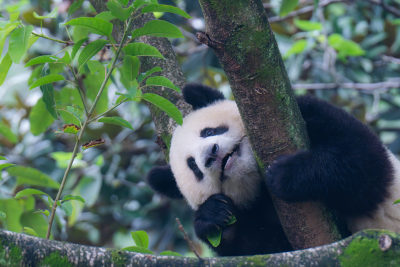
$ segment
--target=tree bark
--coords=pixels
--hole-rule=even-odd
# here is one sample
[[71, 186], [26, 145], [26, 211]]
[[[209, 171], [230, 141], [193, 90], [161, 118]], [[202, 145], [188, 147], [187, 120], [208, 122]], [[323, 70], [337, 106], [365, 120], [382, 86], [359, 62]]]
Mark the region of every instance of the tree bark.
[[[301, 116], [278, 48], [261, 1], [257, 0], [200, 0], [206, 24], [206, 33], [198, 33], [198, 37], [201, 42], [213, 48], [223, 67], [228, 78], [254, 151], [260, 167], [264, 170], [281, 154], [290, 154], [302, 149], [307, 149], [308, 141], [304, 122]], [[331, 243], [341, 238], [335, 225], [327, 215], [327, 211], [320, 203], [312, 202], [290, 203], [274, 198], [274, 203], [286, 234], [294, 249], [301, 249]]]
[[291, 267], [306, 266], [400, 266], [400, 235], [389, 231], [381, 230], [367, 230], [356, 234], [346, 239], [325, 246], [290, 252], [265, 255], [234, 257], [206, 258], [202, 259], [185, 257], [159, 256], [129, 252], [121, 250], [86, 246], [44, 239], [7, 231], [0, 231], [0, 266], [128, 266], [214, 266], [287, 266]]

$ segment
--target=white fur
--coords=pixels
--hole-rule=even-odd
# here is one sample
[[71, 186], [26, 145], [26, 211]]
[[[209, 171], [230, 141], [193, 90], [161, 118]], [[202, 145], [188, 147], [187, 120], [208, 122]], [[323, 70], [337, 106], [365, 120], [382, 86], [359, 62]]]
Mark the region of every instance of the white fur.
[[[235, 102], [227, 100], [223, 100], [209, 106], [196, 110], [185, 117], [182, 125], [176, 128], [171, 141], [171, 146], [169, 155], [171, 168], [176, 180], [178, 187], [192, 208], [196, 209], [208, 198], [213, 194], [222, 193], [230, 197], [237, 206], [244, 207], [257, 195], [261, 178], [257, 170], [256, 162], [247, 137], [245, 137], [244, 128]], [[222, 182], [220, 178], [221, 172], [221, 162], [223, 157], [231, 152], [235, 146], [241, 141], [240, 152], [231, 157], [232, 163], [229, 168], [226, 168], [224, 173], [226, 178]], [[206, 138], [200, 137], [201, 130], [208, 127], [215, 128], [220, 126], [225, 126], [230, 129], [222, 135], [212, 136]], [[205, 161], [207, 157], [207, 151], [214, 144], [218, 144], [219, 148], [218, 157], [215, 163], [209, 168], [205, 168]], [[186, 163], [189, 157], [193, 157], [205, 177], [199, 182], [191, 170]]]
[[[379, 205], [375, 213], [371, 216], [367, 216], [355, 218], [348, 218], [348, 224], [349, 230], [353, 233], [363, 229], [388, 229], [400, 233], [400, 204], [393, 204], [394, 200], [400, 199], [400, 162], [391, 152], [387, 150], [388, 155], [393, 168], [393, 172], [394, 178], [392, 184], [389, 189], [389, 197], [383, 202]], [[366, 198], [374, 196], [365, 195]]]
[[[257, 196], [260, 184], [262, 180], [257, 170], [256, 162], [247, 137], [235, 102], [224, 100], [192, 112], [184, 118], [183, 125], [176, 128], [172, 138], [170, 152], [170, 164], [180, 190], [192, 208], [196, 209], [213, 194], [222, 193], [230, 197], [238, 207], [244, 207], [248, 204]], [[389, 196], [384, 202], [380, 204], [376, 212], [371, 216], [352, 218], [347, 218], [349, 230], [353, 233], [360, 230], [369, 228], [382, 229], [389, 229], [400, 233], [400, 204], [394, 205], [394, 201], [400, 198], [400, 162], [392, 153], [388, 151], [389, 158], [394, 168], [394, 181], [389, 190]], [[239, 154], [234, 155], [231, 159], [230, 167], [223, 172], [227, 178], [221, 181], [220, 176], [222, 159], [226, 154], [230, 153], [238, 142], [241, 142]], [[209, 168], [204, 167], [208, 149], [214, 144], [219, 144], [219, 156], [216, 162]], [[201, 130], [208, 127], [213, 128], [221, 126], [230, 127], [225, 134], [204, 138], [200, 136]], [[200, 182], [186, 163], [189, 157], [193, 157], [204, 176]], [[365, 198], [374, 197], [366, 195]]]

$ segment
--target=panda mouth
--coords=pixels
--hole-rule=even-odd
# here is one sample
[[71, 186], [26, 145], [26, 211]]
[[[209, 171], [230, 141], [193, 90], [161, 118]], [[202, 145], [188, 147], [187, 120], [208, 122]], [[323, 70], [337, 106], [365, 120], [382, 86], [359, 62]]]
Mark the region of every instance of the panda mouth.
[[224, 174], [225, 168], [229, 160], [235, 153], [239, 153], [240, 152], [240, 148], [241, 142], [240, 142], [234, 146], [233, 150], [229, 153], [222, 159], [221, 168], [221, 173], [220, 180], [222, 181], [226, 179], [226, 176]]

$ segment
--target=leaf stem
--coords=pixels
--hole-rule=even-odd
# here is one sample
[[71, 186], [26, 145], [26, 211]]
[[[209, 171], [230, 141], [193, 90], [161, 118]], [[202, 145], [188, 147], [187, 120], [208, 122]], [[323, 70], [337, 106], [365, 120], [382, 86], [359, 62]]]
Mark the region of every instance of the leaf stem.
[[65, 41], [58, 39], [53, 38], [43, 34], [39, 34], [34, 32], [32, 32], [32, 34], [38, 37], [44, 38], [50, 40], [54, 41], [55, 42], [61, 43], [69, 45], [73, 45], [74, 43], [69, 41]]
[[104, 112], [89, 120], [89, 122], [92, 122], [102, 117], [106, 114], [113, 110], [119, 106], [127, 101], [125, 98], [124, 100], [123, 100], [119, 103], [111, 107], [111, 108]]
[[97, 94], [92, 106], [89, 111], [82, 127], [77, 138], [76, 139], [72, 155], [66, 170], [65, 171], [61, 184], [56, 197], [54, 200], [49, 221], [48, 229], [47, 230], [46, 239], [49, 239], [57, 207], [57, 203], [60, 198], [66, 182], [68, 175], [70, 171], [75, 158], [77, 154], [79, 145], [81, 142], [82, 137], [85, 130], [90, 121], [100, 97], [106, 86], [106, 84], [112, 73], [114, 69], [120, 53], [122, 49], [124, 43], [127, 37], [127, 33], [133, 20], [131, 17], [128, 21], [128, 25], [124, 31], [124, 33], [117, 50], [113, 60], [111, 66], [104, 79]]

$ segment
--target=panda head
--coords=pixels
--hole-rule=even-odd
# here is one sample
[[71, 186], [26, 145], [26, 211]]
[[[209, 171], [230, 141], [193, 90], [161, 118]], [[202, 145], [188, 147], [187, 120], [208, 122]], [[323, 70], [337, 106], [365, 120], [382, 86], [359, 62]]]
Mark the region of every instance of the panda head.
[[213, 194], [223, 193], [232, 199], [238, 207], [246, 207], [257, 195], [261, 179], [257, 167], [238, 109], [234, 101], [226, 100], [220, 92], [202, 85], [188, 85], [183, 90], [183, 94], [186, 101], [193, 106], [194, 111], [189, 114], [184, 118], [182, 126], [178, 126], [175, 130], [172, 137], [169, 156], [170, 165], [162, 167], [156, 167], [151, 170], [148, 176], [148, 181], [151, 187], [157, 191], [170, 197], [179, 197], [183, 195], [192, 208], [196, 209]]

